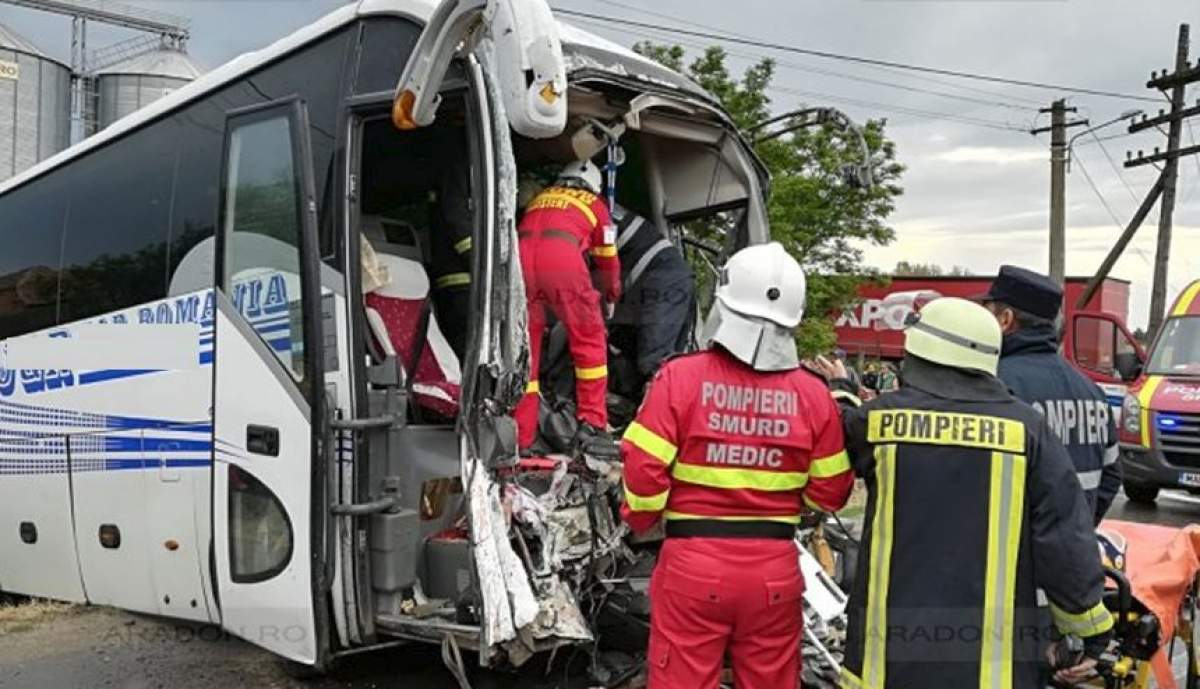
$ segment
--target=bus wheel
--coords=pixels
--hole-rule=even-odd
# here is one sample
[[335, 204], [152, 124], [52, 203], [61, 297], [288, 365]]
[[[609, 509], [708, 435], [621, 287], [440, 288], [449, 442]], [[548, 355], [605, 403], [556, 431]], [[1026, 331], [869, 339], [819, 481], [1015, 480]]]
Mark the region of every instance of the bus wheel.
[[1134, 503], [1144, 505], [1154, 505], [1159, 493], [1159, 487], [1151, 484], [1145, 484], [1125, 482], [1123, 487], [1126, 495], [1129, 500]]

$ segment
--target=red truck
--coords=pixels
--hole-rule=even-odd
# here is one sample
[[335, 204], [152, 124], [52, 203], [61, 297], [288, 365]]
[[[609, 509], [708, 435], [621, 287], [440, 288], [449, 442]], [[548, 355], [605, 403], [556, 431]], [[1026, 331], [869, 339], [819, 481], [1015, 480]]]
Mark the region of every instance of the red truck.
[[[1129, 384], [1138, 379], [1145, 365], [1146, 354], [1126, 326], [1130, 282], [1111, 278], [1105, 280], [1084, 309], [1076, 309], [1075, 305], [1086, 286], [1087, 278], [1067, 278], [1065, 286], [1063, 355], [1081, 371], [1104, 389], [1111, 405], [1120, 410]], [[882, 285], [864, 285], [860, 290], [862, 302], [841, 314], [836, 324], [838, 345], [853, 358], [899, 360], [903, 355], [903, 326], [905, 318], [916, 302], [941, 296], [972, 297], [986, 292], [993, 278], [989, 276], [963, 277], [896, 277]]]
[[1200, 492], [1200, 279], [1187, 287], [1176, 299], [1150, 350], [1149, 362], [1143, 375], [1130, 385], [1122, 410], [1120, 436], [1126, 495], [1134, 502], [1154, 503], [1160, 488], [1185, 488], [1193, 492]]

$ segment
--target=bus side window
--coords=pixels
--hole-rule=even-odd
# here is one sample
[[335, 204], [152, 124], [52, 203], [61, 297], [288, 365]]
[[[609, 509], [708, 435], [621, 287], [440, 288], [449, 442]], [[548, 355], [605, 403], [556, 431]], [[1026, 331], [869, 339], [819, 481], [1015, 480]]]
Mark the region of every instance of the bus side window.
[[55, 190], [61, 193], [63, 185], [52, 178], [43, 187], [29, 186], [6, 194], [0, 201], [0, 240], [5, 248], [0, 253], [0, 340], [53, 326], [56, 319], [61, 237], [67, 204], [61, 202], [61, 196], [54, 196]]

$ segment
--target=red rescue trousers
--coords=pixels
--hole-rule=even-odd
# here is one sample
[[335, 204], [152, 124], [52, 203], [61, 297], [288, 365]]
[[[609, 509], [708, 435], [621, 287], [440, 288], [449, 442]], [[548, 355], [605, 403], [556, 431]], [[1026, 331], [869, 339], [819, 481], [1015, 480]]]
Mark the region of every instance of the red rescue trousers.
[[531, 381], [515, 413], [519, 434], [519, 445], [523, 450], [533, 443], [537, 435], [540, 388], [538, 376], [547, 308], [563, 323], [567, 333], [569, 350], [575, 366], [577, 418], [603, 430], [607, 425], [607, 336], [598, 292], [592, 284], [590, 273], [578, 244], [552, 234], [538, 234], [520, 240], [519, 252], [522, 265], [528, 309], [528, 329], [530, 337]]
[[736, 689], [799, 689], [803, 582], [799, 569], [797, 548], [791, 541], [773, 539], [703, 538], [669, 538], [664, 542], [651, 582], [651, 635], [648, 658], [649, 672], [648, 689], [717, 689], [726, 653], [731, 658]]

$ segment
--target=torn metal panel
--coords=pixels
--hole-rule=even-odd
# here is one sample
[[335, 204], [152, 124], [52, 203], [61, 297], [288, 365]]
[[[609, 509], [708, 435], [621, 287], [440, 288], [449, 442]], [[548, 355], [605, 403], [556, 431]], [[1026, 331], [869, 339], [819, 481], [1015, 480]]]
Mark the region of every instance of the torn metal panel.
[[508, 526], [501, 506], [500, 489], [480, 460], [467, 459], [463, 480], [469, 492], [467, 505], [471, 519], [471, 532], [473, 552], [479, 579], [478, 583], [482, 600], [482, 646], [491, 648], [516, 638], [518, 629], [533, 623], [539, 613], [539, 606], [519, 558], [513, 550], [508, 537]]

